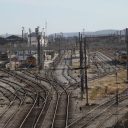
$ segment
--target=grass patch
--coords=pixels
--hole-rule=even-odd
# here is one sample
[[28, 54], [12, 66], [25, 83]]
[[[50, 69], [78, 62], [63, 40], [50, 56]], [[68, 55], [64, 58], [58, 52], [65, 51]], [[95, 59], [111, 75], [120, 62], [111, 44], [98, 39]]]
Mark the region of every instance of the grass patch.
[[97, 96], [98, 98], [100, 94], [102, 90], [103, 89], [99, 86], [95, 86], [95, 87], [91, 89], [90, 95], [90, 99], [92, 99], [92, 100], [97, 98]]

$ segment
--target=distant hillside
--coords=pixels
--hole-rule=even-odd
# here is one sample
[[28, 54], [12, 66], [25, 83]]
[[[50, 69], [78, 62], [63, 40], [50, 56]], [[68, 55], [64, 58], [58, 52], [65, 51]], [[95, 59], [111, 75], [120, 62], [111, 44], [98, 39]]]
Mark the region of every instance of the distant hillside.
[[8, 33], [0, 35], [1, 37], [5, 38], [12, 35], [13, 34], [9, 34]]
[[[20, 37], [22, 37], [22, 35], [18, 34], [11, 34], [5, 33], [7, 34], [1, 34], [0, 37], [6, 38], [13, 35]], [[24, 37], [27, 37], [27, 33], [24, 33]]]
[[[121, 31], [119, 30], [113, 30], [109, 29], [111, 30], [103, 30], [92, 32], [86, 32], [83, 34], [88, 35], [96, 36], [101, 35], [116, 34], [117, 31]], [[64, 38], [65, 37], [69, 37], [78, 36], [78, 32], [70, 32], [68, 33], [63, 33]], [[60, 33], [55, 33], [57, 34], [56, 35], [60, 35]], [[55, 34], [51, 34], [51, 35], [55, 35]], [[123, 34], [124, 34], [124, 33], [123, 32]]]
[[99, 31], [93, 32], [94, 35], [100, 35], [113, 34], [117, 32], [118, 31], [120, 30], [103, 30]]

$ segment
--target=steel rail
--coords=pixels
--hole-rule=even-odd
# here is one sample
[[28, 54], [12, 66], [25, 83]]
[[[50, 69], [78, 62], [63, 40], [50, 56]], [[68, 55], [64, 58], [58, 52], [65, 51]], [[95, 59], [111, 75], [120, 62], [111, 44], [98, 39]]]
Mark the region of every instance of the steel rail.
[[[55, 108], [54, 116], [53, 116], [53, 121], [52, 122], [51, 128], [58, 127], [58, 125], [56, 124], [58, 122], [56, 119], [57, 119], [58, 112], [60, 108], [59, 106], [61, 102], [63, 101], [61, 98], [65, 98], [64, 96], [63, 93], [65, 94], [66, 98], [65, 100], [66, 100], [66, 103], [65, 103], [66, 105], [65, 105], [65, 108], [63, 108], [63, 110], [61, 110], [61, 112], [64, 111], [64, 113], [60, 113], [65, 115], [63, 115], [64, 116], [64, 120], [61, 122], [60, 126], [61, 128], [65, 128], [67, 124], [67, 121], [68, 121], [68, 108], [70, 107], [68, 105], [69, 105], [69, 96], [63, 92], [61, 94], [59, 94], [58, 99], [57, 99], [56, 108]], [[66, 113], [65, 112], [66, 112]], [[57, 122], [56, 122], [57, 121]], [[62, 123], [63, 123], [63, 124]], [[63, 125], [63, 126], [62, 126]]]
[[[105, 112], [105, 111], [116, 103], [115, 96], [113, 97], [107, 101], [106, 101], [103, 103], [99, 105], [93, 109], [83, 116], [79, 118], [67, 126], [66, 128], [73, 128], [71, 127], [75, 128], [76, 126], [76, 125], [80, 124], [81, 120], [83, 122], [84, 120], [84, 122], [87, 121], [86, 123], [82, 126], [80, 127], [79, 125], [79, 128], [83, 128], [91, 122], [88, 122], [93, 120], [98, 117]], [[100, 111], [97, 115], [97, 111], [95, 116], [94, 114], [93, 117], [89, 117], [89, 119], [88, 118], [88, 116], [91, 116], [89, 115], [95, 113], [95, 111], [100, 110], [102, 109], [100, 108], [105, 108], [102, 112]], [[118, 95], [121, 97], [123, 97], [123, 93], [124, 95], [127, 91], [127, 89], [125, 90]], [[86, 120], [88, 120], [90, 120], [88, 121]], [[109, 107], [106, 107], [107, 106]]]
[[[1, 81], [2, 81], [8, 84], [9, 84], [15, 89], [18, 87], [20, 89], [18, 91], [24, 94], [25, 92], [26, 94], [26, 95], [30, 97], [32, 99], [33, 99], [32, 94], [33, 92], [27, 89], [19, 84], [9, 80], [3, 78], [1, 79], [0, 80]], [[14, 85], [15, 86], [16, 84], [17, 87], [13, 87], [13, 83]], [[21, 89], [24, 91], [23, 93], [21, 90]], [[30, 94], [29, 95], [29, 93], [30, 93]]]
[[[118, 112], [125, 108], [127, 106], [122, 106], [124, 107], [120, 107], [117, 111], [116, 109], [116, 112], [113, 113], [113, 111], [110, 113], [106, 113], [108, 114], [105, 118], [100, 121], [96, 127], [97, 128], [101, 128], [104, 124], [106, 121], [107, 120], [112, 117], [114, 113]], [[119, 97], [119, 102], [121, 102], [128, 99], [127, 95], [122, 95], [124, 96]]]
[[9, 118], [6, 122], [2, 128], [6, 128], [11, 120], [13, 119], [16, 114], [17, 114], [25, 100], [26, 94], [25, 92], [25, 94], [21, 101], [20, 102], [20, 103], [17, 109], [11, 116], [10, 118], [9, 116]]
[[[34, 102], [31, 108], [22, 122], [19, 127], [19, 128], [23, 128], [24, 125], [29, 116], [36, 104], [38, 99], [38, 94], [36, 94], [36, 97]], [[31, 121], [31, 123], [32, 123], [32, 122]]]
[[[33, 128], [39, 128], [40, 126], [39, 127], [40, 123], [39, 120], [40, 122], [40, 118], [42, 122], [44, 119], [46, 117], [43, 117], [41, 118], [42, 115], [44, 116], [46, 113], [48, 109], [49, 105], [51, 102], [51, 96], [52, 95], [48, 94], [45, 101], [43, 102], [45, 102], [43, 107], [42, 108], [42, 109], [38, 117], [37, 118], [36, 122], [34, 124]], [[49, 100], [49, 98], [50, 98], [50, 99]], [[43, 120], [42, 119], [43, 118]]]

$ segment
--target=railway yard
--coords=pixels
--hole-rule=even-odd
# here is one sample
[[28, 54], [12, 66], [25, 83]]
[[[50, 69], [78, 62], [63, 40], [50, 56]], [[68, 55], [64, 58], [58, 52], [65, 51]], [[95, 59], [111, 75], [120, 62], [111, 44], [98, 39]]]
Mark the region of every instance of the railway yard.
[[0, 13], [1, 17], [0, 24], [0, 128], [128, 128], [128, 17], [125, 15], [128, 10], [128, 0], [0, 0]]
[[75, 53], [68, 49], [62, 50], [60, 55], [59, 53], [53, 61], [53, 64], [46, 68], [39, 71], [37, 67], [31, 68], [18, 68], [13, 70], [3, 67], [0, 68], [0, 128], [128, 128], [128, 120], [127, 116], [128, 112], [128, 87], [126, 79], [127, 70], [124, 64], [116, 63], [114, 53], [118, 49], [115, 45], [113, 49], [110, 44], [109, 48], [104, 48], [104, 44], [101, 43], [101, 45], [95, 47], [92, 42], [92, 46], [87, 54], [87, 67], [83, 68], [87, 70], [88, 97], [88, 105], [87, 102], [87, 91], [84, 84], [83, 94], [81, 94], [81, 79], [80, 54], [78, 48], [76, 48]]

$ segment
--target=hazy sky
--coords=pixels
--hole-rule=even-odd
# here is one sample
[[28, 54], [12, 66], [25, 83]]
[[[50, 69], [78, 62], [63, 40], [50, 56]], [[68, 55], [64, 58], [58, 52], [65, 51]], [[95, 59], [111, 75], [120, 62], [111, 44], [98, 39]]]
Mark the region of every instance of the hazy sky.
[[44, 28], [45, 21], [47, 21], [47, 32], [49, 33], [64, 32], [75, 32], [82, 31], [83, 27], [87, 31], [92, 31], [104, 29], [123, 29], [127, 27], [128, 27], [128, 0], [0, 0], [0, 34], [7, 33], [21, 33], [21, 29], [23, 25], [24, 26], [26, 31], [28, 31], [29, 26], [34, 32], [35, 27], [40, 26], [40, 28]]

